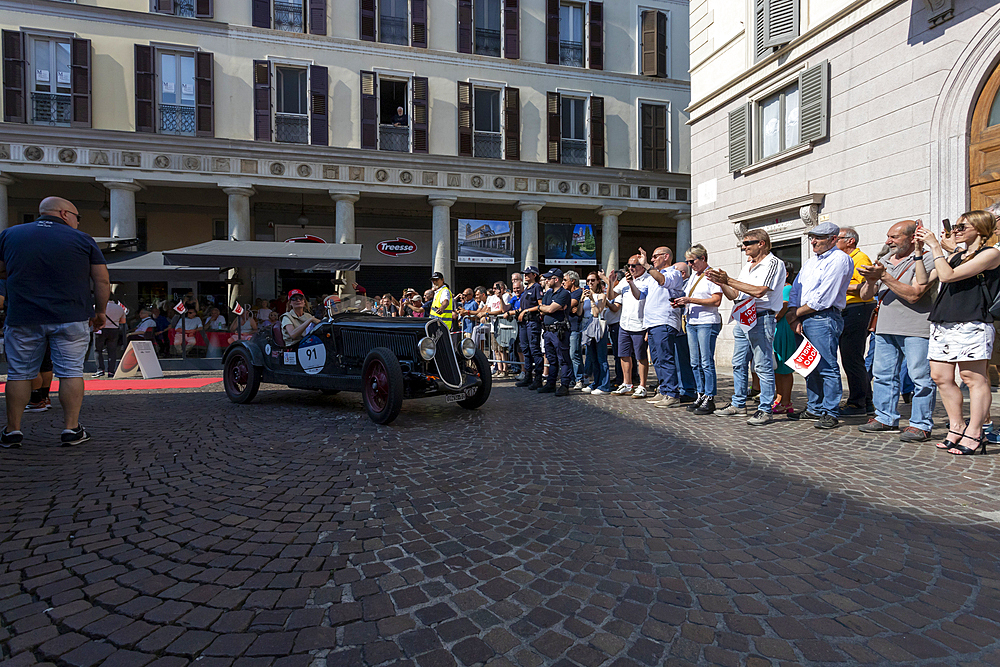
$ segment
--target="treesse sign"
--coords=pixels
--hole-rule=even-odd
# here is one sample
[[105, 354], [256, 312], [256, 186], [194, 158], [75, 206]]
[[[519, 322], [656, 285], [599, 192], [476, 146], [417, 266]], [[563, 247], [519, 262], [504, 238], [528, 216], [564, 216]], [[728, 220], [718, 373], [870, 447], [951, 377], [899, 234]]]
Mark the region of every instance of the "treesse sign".
[[394, 240], [385, 240], [378, 243], [376, 247], [379, 253], [392, 257], [411, 254], [417, 251], [417, 245], [412, 241], [399, 237]]

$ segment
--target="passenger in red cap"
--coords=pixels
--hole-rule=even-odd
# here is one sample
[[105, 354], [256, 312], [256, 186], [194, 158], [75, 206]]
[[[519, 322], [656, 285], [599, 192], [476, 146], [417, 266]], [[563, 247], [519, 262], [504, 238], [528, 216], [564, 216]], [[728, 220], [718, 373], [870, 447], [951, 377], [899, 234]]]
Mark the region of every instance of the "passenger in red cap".
[[306, 299], [304, 293], [298, 289], [293, 289], [288, 292], [288, 301], [291, 309], [283, 315], [281, 322], [286, 345], [291, 345], [302, 339], [314, 326], [319, 324], [320, 320], [315, 317], [308, 311]]

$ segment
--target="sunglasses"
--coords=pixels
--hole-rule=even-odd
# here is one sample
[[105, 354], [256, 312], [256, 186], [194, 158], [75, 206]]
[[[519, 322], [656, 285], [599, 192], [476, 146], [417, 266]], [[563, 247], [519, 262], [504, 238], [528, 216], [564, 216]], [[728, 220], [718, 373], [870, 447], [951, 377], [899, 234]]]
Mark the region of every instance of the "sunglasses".
[[971, 226], [964, 223], [959, 223], [951, 227], [954, 232], [962, 233]]
[[299, 295], [295, 295], [290, 298], [291, 301], [305, 300], [304, 296]]
[[637, 268], [640, 266], [637, 264], [627, 264], [628, 268], [632, 269], [633, 268]]
[[589, 283], [594, 282], [594, 283], [598, 282], [598, 279], [594, 279], [588, 278], [587, 281]]
[[699, 260], [695, 259], [688, 259], [686, 260], [685, 260], [687, 264], [693, 265], [694, 264]]
[[743, 241], [742, 242], [742, 246], [745, 247], [749, 247], [760, 244], [762, 240], [745, 240]]

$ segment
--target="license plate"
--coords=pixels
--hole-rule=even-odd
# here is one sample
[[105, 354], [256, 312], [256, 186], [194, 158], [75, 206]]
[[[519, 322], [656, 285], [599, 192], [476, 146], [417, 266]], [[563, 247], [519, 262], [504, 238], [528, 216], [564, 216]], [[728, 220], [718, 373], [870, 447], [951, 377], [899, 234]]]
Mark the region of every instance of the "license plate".
[[446, 402], [450, 403], [457, 402], [464, 400], [467, 398], [472, 398], [476, 392], [476, 388], [469, 388], [460, 393], [454, 394], [450, 394], [446, 396]]

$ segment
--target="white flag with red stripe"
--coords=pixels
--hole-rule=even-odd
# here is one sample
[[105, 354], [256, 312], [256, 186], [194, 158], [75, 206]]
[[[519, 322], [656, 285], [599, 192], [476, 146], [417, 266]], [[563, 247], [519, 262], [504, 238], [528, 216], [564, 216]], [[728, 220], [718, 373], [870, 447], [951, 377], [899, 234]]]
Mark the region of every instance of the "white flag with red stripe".
[[244, 309], [238, 301], [233, 308], [233, 313], [237, 315], [242, 315], [244, 311]]
[[182, 298], [173, 308], [176, 312], [180, 314], [184, 314], [186, 309]]
[[817, 349], [813, 346], [809, 340], [804, 337], [802, 342], [789, 360], [785, 363], [795, 371], [804, 377], [807, 377], [814, 371], [821, 359], [821, 357]]
[[757, 319], [755, 300], [752, 296], [734, 306], [732, 313], [732, 318], [743, 331], [748, 331], [756, 325]]

